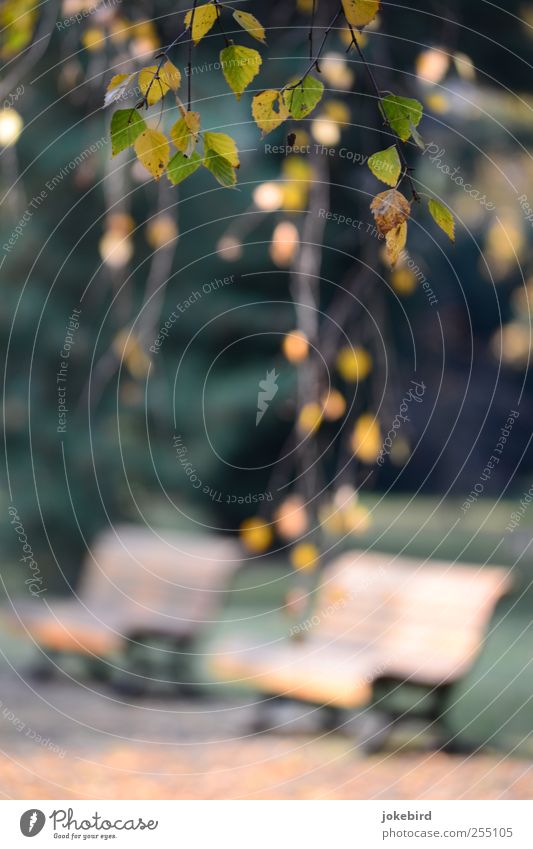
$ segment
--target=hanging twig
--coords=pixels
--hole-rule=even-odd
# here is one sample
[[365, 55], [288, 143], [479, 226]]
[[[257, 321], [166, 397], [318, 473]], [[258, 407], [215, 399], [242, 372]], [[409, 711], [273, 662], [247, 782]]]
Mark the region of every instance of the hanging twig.
[[378, 106], [384, 122], [391, 130], [396, 138], [394, 143], [403, 166], [403, 173], [401, 179], [406, 178], [409, 183], [412, 195], [414, 201], [418, 202], [420, 198], [410, 173], [413, 169], [409, 167], [401, 142], [391, 125], [386, 115], [383, 105], [383, 99], [371, 67], [367, 60], [359, 43], [354, 28], [346, 19], [352, 38], [350, 46], [354, 45], [364, 67], [378, 102]]

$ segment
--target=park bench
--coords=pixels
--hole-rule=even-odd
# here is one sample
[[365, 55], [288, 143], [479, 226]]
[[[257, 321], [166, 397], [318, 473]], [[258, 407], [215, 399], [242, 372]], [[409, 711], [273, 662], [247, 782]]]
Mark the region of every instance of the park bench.
[[100, 535], [88, 553], [77, 594], [69, 598], [54, 598], [44, 594], [39, 598], [11, 599], [11, 609], [4, 611], [4, 617], [11, 628], [27, 634], [48, 656], [61, 653], [73, 653], [97, 660], [121, 652], [135, 641], [158, 638], [170, 639], [175, 646], [186, 649], [199, 634], [224, 600], [230, 581], [240, 564], [241, 553], [237, 543], [225, 538], [154, 531], [134, 526], [119, 526]]
[[[509, 574], [505, 569], [434, 561], [425, 563], [418, 560], [383, 554], [352, 551], [344, 554], [326, 567], [316, 594], [314, 609], [305, 620], [287, 627], [287, 638], [271, 642], [230, 637], [211, 659], [211, 672], [221, 681], [250, 685], [260, 693], [256, 730], [265, 730], [276, 724], [276, 706], [280, 699], [301, 701], [325, 707], [324, 718], [334, 725], [351, 716], [366, 715], [371, 728], [377, 727], [370, 711], [360, 711], [372, 703], [378, 682], [405, 682], [430, 688], [438, 697], [447, 692], [450, 685], [466, 672], [478, 653], [496, 603], [510, 588]], [[379, 729], [368, 736], [366, 750], [378, 749], [392, 725], [392, 716], [384, 716]]]

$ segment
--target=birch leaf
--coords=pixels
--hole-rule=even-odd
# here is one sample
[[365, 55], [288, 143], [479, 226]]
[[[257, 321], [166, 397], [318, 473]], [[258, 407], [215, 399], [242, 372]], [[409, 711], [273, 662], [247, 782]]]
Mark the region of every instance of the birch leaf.
[[194, 20], [193, 17], [193, 10], [189, 10], [185, 16], [185, 24], [188, 29], [193, 21], [192, 30], [193, 43], [197, 45], [204, 36], [210, 31], [217, 19], [217, 10], [213, 3], [197, 6], [194, 12]]
[[431, 215], [437, 224], [446, 234], [453, 243], [455, 240], [455, 219], [449, 208], [439, 201], [431, 198], [428, 203], [428, 208]]
[[242, 28], [251, 36], [260, 42], [265, 43], [265, 32], [264, 28], [255, 16], [247, 12], [238, 10], [233, 13], [233, 17]]
[[401, 171], [401, 164], [397, 149], [395, 144], [387, 149], [376, 153], [371, 156], [368, 161], [368, 166], [373, 174], [380, 180], [388, 185], [393, 187], [397, 184]]
[[239, 100], [243, 92], [258, 73], [263, 60], [257, 50], [248, 48], [240, 45], [231, 45], [221, 50], [220, 57], [223, 74], [229, 86], [236, 95], [237, 100]]
[[170, 148], [168, 140], [164, 134], [158, 130], [146, 129], [136, 139], [134, 147], [137, 157], [142, 164], [156, 180], [159, 180], [165, 170], [170, 158]]
[[268, 89], [256, 95], [252, 101], [252, 115], [257, 125], [264, 135], [275, 129], [289, 117], [289, 111], [279, 91], [272, 89]]

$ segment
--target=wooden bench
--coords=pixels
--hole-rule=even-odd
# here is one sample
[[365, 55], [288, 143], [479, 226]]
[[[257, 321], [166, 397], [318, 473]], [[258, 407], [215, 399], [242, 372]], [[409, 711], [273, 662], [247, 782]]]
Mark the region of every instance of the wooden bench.
[[127, 642], [148, 636], [170, 638], [178, 645], [185, 646], [198, 635], [223, 601], [231, 579], [240, 565], [241, 552], [237, 542], [224, 538], [152, 531], [141, 527], [120, 526], [101, 535], [88, 553], [78, 593], [73, 598], [50, 598], [46, 595], [33, 599], [12, 599], [12, 609], [3, 613], [8, 626], [29, 636], [48, 653], [72, 652], [100, 659], [123, 649]]
[[371, 704], [376, 681], [392, 679], [441, 689], [463, 675], [478, 653], [496, 603], [511, 587], [506, 569], [434, 561], [423, 564], [418, 560], [377, 553], [353, 552], [343, 554], [328, 566], [323, 574], [313, 611], [305, 621], [288, 628], [295, 636], [268, 644], [252, 643], [250, 639], [230, 638], [211, 659], [211, 671], [220, 680], [250, 685], [268, 698], [263, 706], [281, 697], [349, 711]]

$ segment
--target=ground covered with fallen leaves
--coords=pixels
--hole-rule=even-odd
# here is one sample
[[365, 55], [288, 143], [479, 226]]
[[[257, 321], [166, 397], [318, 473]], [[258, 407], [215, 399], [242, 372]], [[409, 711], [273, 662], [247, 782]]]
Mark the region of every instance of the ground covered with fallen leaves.
[[255, 735], [246, 732], [254, 711], [249, 704], [210, 699], [192, 700], [146, 699], [135, 702], [118, 696], [106, 688], [66, 680], [36, 683], [7, 669], [0, 675], [0, 792], [4, 798], [29, 799], [376, 799], [530, 799], [533, 795], [533, 763], [496, 752], [457, 756], [413, 747], [404, 737], [382, 754], [363, 757], [347, 734], [319, 732], [310, 714], [282, 724], [275, 733]]

